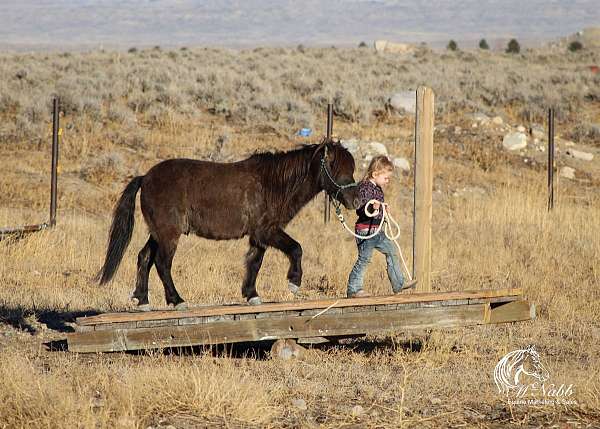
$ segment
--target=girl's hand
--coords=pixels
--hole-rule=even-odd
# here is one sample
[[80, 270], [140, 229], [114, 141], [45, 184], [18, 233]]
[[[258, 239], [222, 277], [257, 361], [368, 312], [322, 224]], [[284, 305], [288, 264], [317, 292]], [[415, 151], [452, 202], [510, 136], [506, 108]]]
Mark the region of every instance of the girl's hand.
[[372, 204], [374, 210], [378, 210], [380, 208], [381, 204], [379, 201], [374, 201]]

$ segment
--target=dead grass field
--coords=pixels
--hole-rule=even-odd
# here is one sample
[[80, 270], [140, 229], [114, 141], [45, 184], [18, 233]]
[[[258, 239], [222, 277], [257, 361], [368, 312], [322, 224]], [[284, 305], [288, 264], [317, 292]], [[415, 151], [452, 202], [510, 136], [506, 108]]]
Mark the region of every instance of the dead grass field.
[[[258, 150], [288, 150], [300, 142], [279, 129], [229, 121], [204, 109], [191, 117], [177, 111], [170, 114], [161, 122], [144, 128], [140, 140], [109, 138], [120, 133], [121, 125], [114, 121], [98, 122], [86, 113], [64, 117], [59, 180], [59, 222], [56, 228], [15, 241], [0, 240], [0, 427], [78, 427], [82, 428], [219, 427], [600, 427], [600, 202], [597, 157], [577, 181], [560, 180], [556, 210], [547, 214], [544, 165], [523, 164], [521, 157], [498, 150], [501, 137], [478, 130], [456, 135], [447, 131], [456, 125], [468, 129], [462, 109], [442, 112], [436, 119], [435, 158], [433, 241], [433, 288], [440, 291], [520, 287], [537, 307], [535, 322], [426, 332], [406, 332], [345, 342], [308, 351], [304, 360], [281, 361], [268, 359], [267, 348], [242, 346], [133, 354], [77, 355], [47, 349], [43, 343], [64, 338], [75, 316], [88, 312], [118, 311], [129, 308], [128, 295], [133, 286], [136, 255], [146, 238], [146, 230], [138, 210], [134, 237], [114, 282], [102, 288], [91, 281], [102, 263], [112, 206], [130, 176], [142, 173], [159, 160], [170, 157], [239, 158]], [[183, 236], [174, 262], [173, 277], [183, 298], [194, 303], [239, 302], [247, 240], [218, 242]], [[321, 226], [321, 195], [301, 211], [286, 230], [304, 246], [304, 297], [342, 296], [356, 253], [355, 244], [336, 221]], [[49, 145], [39, 146], [25, 137], [0, 147], [0, 226], [36, 223], [47, 219]], [[575, 405], [511, 405], [495, 390], [493, 368], [503, 355], [528, 344], [535, 344], [554, 384], [573, 384]], [[412, 120], [386, 116], [367, 123], [336, 120], [336, 135], [385, 142], [391, 155], [411, 157]], [[257, 282], [260, 295], [267, 301], [291, 300], [286, 285], [287, 258], [270, 248]], [[402, 246], [407, 254], [410, 247], [411, 175], [398, 174], [386, 194], [403, 226]], [[367, 290], [377, 295], [390, 293], [382, 255], [375, 255], [364, 283]], [[151, 304], [164, 306], [162, 287], [153, 269], [150, 279]], [[580, 101], [585, 117], [597, 118], [597, 99]], [[510, 121], [523, 121], [519, 109], [495, 108]], [[579, 125], [565, 117], [559, 125], [566, 135]], [[214, 150], [222, 135], [227, 135], [226, 155]], [[296, 399], [304, 399], [306, 410], [293, 404]], [[363, 414], [353, 415], [355, 405], [363, 406]], [[49, 128], [39, 136], [49, 143]]]

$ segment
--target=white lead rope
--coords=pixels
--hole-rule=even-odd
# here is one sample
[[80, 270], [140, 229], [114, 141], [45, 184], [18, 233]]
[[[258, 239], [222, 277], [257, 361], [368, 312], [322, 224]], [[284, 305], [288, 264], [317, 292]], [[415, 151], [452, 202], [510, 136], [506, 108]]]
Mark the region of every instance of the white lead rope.
[[[374, 237], [379, 234], [384, 224], [385, 224], [384, 232], [387, 238], [394, 242], [398, 250], [406, 275], [411, 283], [413, 279], [408, 269], [399, 244], [397, 240], [400, 235], [400, 228], [398, 224], [386, 210], [386, 204], [381, 202], [380, 206], [382, 210], [382, 221], [373, 234], [366, 236], [362, 236], [358, 235], [348, 227], [341, 212], [336, 215], [346, 230], [355, 237], [361, 239], [369, 239]], [[379, 215], [379, 208], [371, 212], [368, 207], [378, 200], [372, 199], [365, 204], [365, 214], [369, 217], [373, 217]], [[395, 234], [391, 234], [394, 227], [396, 230]]]

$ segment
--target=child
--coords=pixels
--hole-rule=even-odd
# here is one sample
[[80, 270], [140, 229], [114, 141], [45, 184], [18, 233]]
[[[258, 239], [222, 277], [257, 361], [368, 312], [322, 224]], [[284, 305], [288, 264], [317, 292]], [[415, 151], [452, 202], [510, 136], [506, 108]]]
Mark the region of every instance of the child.
[[[367, 207], [370, 213], [380, 208], [384, 201], [384, 196], [382, 188], [388, 184], [394, 168], [393, 163], [385, 156], [378, 156], [372, 159], [364, 179], [359, 183], [358, 188], [359, 207], [356, 211], [358, 217], [355, 227], [355, 234], [362, 236], [368, 236], [374, 233], [382, 222], [383, 210], [380, 210], [379, 214], [373, 217], [366, 216], [365, 209], [367, 202], [373, 199], [378, 200]], [[386, 256], [388, 278], [389, 278], [394, 293], [398, 293], [403, 289], [404, 279], [398, 260], [394, 243], [386, 236], [382, 225], [380, 232], [374, 237], [367, 239], [357, 238], [358, 258], [349, 276], [347, 290], [347, 297], [366, 297], [371, 296], [362, 289], [364, 274], [369, 263], [374, 249], [378, 250]]]

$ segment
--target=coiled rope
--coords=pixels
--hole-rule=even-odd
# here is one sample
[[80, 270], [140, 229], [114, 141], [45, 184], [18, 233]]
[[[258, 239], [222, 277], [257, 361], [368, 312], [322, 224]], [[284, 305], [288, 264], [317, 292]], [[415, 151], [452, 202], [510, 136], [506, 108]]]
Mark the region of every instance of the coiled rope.
[[[336, 207], [336, 215], [346, 230], [356, 238], [366, 240], [374, 237], [380, 233], [382, 228], [387, 238], [393, 241], [396, 246], [406, 274], [410, 282], [414, 281], [409, 271], [400, 246], [398, 242], [398, 239], [401, 233], [399, 225], [386, 209], [387, 204], [381, 203], [380, 205], [382, 213], [382, 221], [373, 233], [367, 236], [358, 235], [352, 230], [347, 225], [339, 207]], [[379, 208], [372, 211], [369, 210], [369, 206], [372, 206], [378, 200], [372, 199], [365, 204], [365, 214], [369, 217], [376, 217], [379, 213]], [[395, 233], [393, 232], [395, 228]]]

